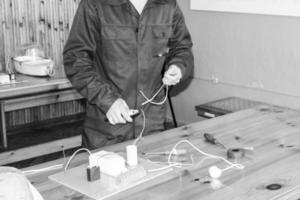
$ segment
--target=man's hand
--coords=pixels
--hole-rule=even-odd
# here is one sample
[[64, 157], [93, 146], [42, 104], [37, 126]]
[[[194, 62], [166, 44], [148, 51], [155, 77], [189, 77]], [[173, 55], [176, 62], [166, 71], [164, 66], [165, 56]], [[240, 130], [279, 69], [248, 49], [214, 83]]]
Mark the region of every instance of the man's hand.
[[109, 122], [114, 125], [119, 124], [124, 124], [128, 122], [132, 122], [132, 118], [130, 116], [130, 112], [129, 108], [127, 104], [123, 99], [119, 98], [113, 103], [106, 114], [106, 116]]
[[182, 79], [182, 74], [181, 70], [178, 66], [174, 65], [171, 65], [167, 71], [166, 71], [162, 80], [165, 85], [175, 85], [180, 82], [181, 77]]

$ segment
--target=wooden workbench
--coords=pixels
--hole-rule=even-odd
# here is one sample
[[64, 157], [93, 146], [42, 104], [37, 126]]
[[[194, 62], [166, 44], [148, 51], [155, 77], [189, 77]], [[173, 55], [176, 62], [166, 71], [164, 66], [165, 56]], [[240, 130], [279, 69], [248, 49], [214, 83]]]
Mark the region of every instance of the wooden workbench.
[[0, 84], [0, 145], [1, 149], [0, 160], [0, 165], [16, 162], [34, 157], [59, 151], [63, 148], [66, 149], [77, 147], [81, 145], [81, 136], [75, 136], [59, 141], [52, 141], [47, 144], [33, 146], [24, 148], [16, 149], [12, 147], [14, 145], [9, 146], [8, 137], [10, 133], [8, 128], [23, 127], [31, 123], [37, 125], [39, 121], [55, 119], [55, 117], [60, 117], [66, 113], [71, 115], [73, 111], [70, 108], [66, 111], [62, 109], [61, 113], [55, 113], [51, 115], [51, 112], [41, 114], [37, 112], [30, 111], [30, 109], [50, 105], [55, 105], [60, 103], [76, 101], [82, 99], [82, 96], [77, 93], [72, 87], [71, 83], [66, 78], [57, 76], [55, 77], [35, 77], [17, 74], [14, 83], [13, 81], [9, 84]]
[[5, 99], [19, 97], [25, 95], [35, 94], [43, 92], [55, 91], [59, 90], [68, 89], [72, 87], [70, 83], [66, 78], [60, 77], [55, 77], [51, 78], [47, 77], [35, 77], [18, 74], [16, 77], [16, 79], [15, 83], [7, 84], [0, 84], [0, 99]]
[[[254, 153], [245, 155], [247, 156], [236, 161], [246, 166], [242, 171], [234, 169], [225, 171], [218, 182], [207, 179], [208, 175], [208, 168], [213, 165], [223, 168], [228, 167], [225, 163], [219, 160], [209, 159], [201, 163], [197, 163], [202, 157], [195, 151], [187, 145], [181, 145], [180, 148], [186, 148], [193, 154], [194, 160], [194, 166], [175, 170], [150, 183], [136, 187], [117, 196], [113, 199], [147, 200], [154, 199], [207, 200], [287, 200], [295, 200], [300, 198], [300, 187], [296, 187], [300, 184], [300, 112], [284, 108], [272, 107], [259, 107], [241, 111], [216, 118], [184, 126], [179, 128], [166, 131], [162, 133], [145, 137], [142, 144], [139, 148], [139, 152], [160, 151], [170, 150], [174, 144], [181, 140], [186, 139], [194, 144], [203, 151], [221, 156], [226, 157], [226, 151], [218, 146], [216, 146], [206, 143], [203, 139], [203, 133], [211, 133], [228, 148], [245, 147], [254, 147]], [[59, 171], [55, 170], [27, 176], [43, 195], [46, 200], [81, 199], [88, 199], [73, 192], [48, 180], [47, 177]], [[110, 151], [124, 151], [126, 145], [133, 141], [127, 142], [104, 148]], [[87, 154], [84, 153], [77, 156], [71, 167], [87, 162]], [[52, 162], [32, 167], [35, 169], [61, 163], [64, 160], [57, 160]], [[265, 188], [271, 184], [280, 184], [283, 188], [276, 190], [269, 190]], [[221, 188], [215, 188], [215, 183], [221, 183]], [[287, 190], [292, 190], [290, 193], [284, 194]]]

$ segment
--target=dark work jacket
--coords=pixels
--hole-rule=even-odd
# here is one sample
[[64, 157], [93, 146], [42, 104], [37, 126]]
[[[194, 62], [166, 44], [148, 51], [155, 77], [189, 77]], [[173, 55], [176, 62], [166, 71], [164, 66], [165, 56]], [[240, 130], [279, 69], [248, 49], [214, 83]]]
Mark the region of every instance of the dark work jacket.
[[[129, 0], [82, 0], [77, 11], [64, 51], [64, 64], [66, 75], [72, 84], [87, 100], [86, 117], [84, 125], [85, 131], [85, 138], [89, 148], [94, 148], [123, 141], [137, 137], [142, 129], [143, 125], [143, 118], [141, 114], [134, 118], [134, 123], [112, 125], [107, 122], [105, 114], [117, 98], [121, 98], [126, 101], [130, 109], [138, 108], [141, 103], [145, 101], [144, 97], [140, 94], [140, 90], [149, 98], [153, 96], [162, 84], [162, 75], [169, 65], [175, 64], [181, 68], [184, 80], [189, 75], [193, 67], [192, 43], [190, 35], [186, 27], [182, 13], [175, 0], [149, 0], [140, 16]], [[162, 130], [165, 116], [165, 105], [160, 106], [147, 104], [144, 108], [146, 119], [145, 135], [154, 132]], [[164, 97], [165, 91], [162, 91], [154, 101], [161, 101]]]

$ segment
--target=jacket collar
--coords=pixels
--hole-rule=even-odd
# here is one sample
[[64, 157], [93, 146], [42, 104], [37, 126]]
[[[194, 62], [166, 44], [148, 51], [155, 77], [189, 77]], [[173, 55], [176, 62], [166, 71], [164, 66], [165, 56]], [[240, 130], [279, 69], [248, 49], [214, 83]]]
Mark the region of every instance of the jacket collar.
[[[125, 4], [129, 2], [129, 0], [102, 0], [103, 2], [103, 3], [111, 5], [120, 5]], [[151, 2], [148, 3], [153, 3], [164, 4], [169, 2], [171, 0], [147, 0]]]

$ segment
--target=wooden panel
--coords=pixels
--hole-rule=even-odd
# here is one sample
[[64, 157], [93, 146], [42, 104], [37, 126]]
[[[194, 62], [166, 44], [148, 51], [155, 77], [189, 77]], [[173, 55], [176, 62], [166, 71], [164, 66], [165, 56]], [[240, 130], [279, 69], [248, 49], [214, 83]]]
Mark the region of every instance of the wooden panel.
[[23, 109], [10, 111], [5, 113], [7, 129], [16, 129], [21, 128], [22, 125], [37, 127], [38, 126], [43, 126], [44, 123], [59, 123], [76, 120], [82, 120], [85, 109], [85, 101], [81, 99], [79, 100], [75, 100], [58, 103], [50, 104], [41, 106], [31, 107]]
[[30, 96], [28, 97], [19, 98], [8, 100], [5, 101], [5, 112], [15, 110], [32, 107], [45, 105], [57, 103], [67, 101], [82, 99], [82, 96], [78, 94], [75, 90], [69, 90], [67, 91], [63, 91], [59, 92], [49, 93], [41, 95]]
[[80, 0], [0, 0], [0, 20], [1, 24], [0, 29], [0, 62], [2, 66], [0, 71], [4, 69], [5, 64], [10, 56], [13, 56], [20, 46], [32, 43], [36, 43], [42, 46], [45, 51], [47, 56], [53, 58], [56, 64], [55, 67], [56, 73], [63, 74], [62, 59], [62, 55], [63, 47], [68, 35], [73, 19], [73, 17], [79, 4]]
[[1, 137], [2, 141], [1, 141], [4, 148], [8, 147], [7, 146], [7, 139], [6, 126], [5, 113], [5, 109], [4, 102], [1, 101], [0, 104], [0, 123], [1, 133]]
[[38, 145], [33, 146], [19, 149], [17, 150], [5, 152], [0, 154], [0, 165], [4, 165], [10, 163], [12, 163], [28, 159], [36, 157], [43, 155], [54, 153], [60, 151], [77, 147], [81, 146], [81, 136], [77, 136], [65, 139], [57, 140], [56, 141]]
[[0, 85], [0, 99], [6, 99], [37, 94], [41, 93], [58, 91], [72, 88], [71, 84], [68, 80], [67, 78], [56, 77], [50, 78], [42, 78], [17, 74], [16, 78], [18, 82], [19, 83], [15, 84]]

